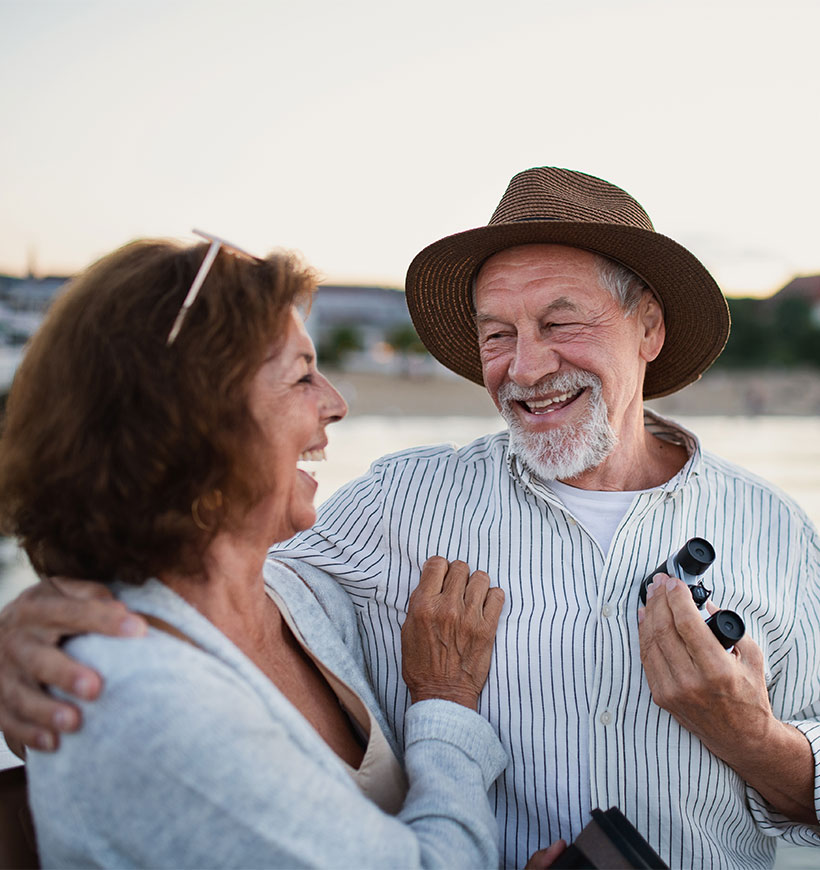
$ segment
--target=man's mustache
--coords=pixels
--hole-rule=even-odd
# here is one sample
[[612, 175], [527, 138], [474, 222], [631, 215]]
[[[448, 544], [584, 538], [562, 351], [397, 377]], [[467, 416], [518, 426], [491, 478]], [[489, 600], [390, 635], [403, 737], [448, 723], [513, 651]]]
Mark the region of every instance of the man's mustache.
[[506, 403], [537, 398], [547, 392], [575, 392], [587, 387], [596, 388], [601, 388], [601, 379], [591, 372], [579, 369], [574, 371], [561, 373], [545, 377], [532, 386], [527, 387], [512, 383], [506, 383], [501, 386], [498, 393], [499, 402]]

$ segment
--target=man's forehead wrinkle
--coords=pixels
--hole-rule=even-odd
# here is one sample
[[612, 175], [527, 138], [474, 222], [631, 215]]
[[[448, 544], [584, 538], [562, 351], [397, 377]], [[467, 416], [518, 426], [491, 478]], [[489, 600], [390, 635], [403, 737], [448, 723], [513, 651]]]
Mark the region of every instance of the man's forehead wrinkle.
[[[557, 311], [570, 311], [574, 313], [581, 310], [579, 305], [568, 296], [561, 296], [545, 305], [538, 307], [537, 312], [539, 316], [547, 315]], [[475, 322], [478, 323], [503, 319], [503, 315], [496, 314], [491, 311], [477, 311], [475, 315]]]
[[491, 264], [477, 276], [474, 288], [475, 299], [484, 294], [508, 293], [541, 296], [545, 294], [560, 293], [563, 298], [570, 299], [577, 293], [583, 294], [591, 290], [602, 290], [598, 273], [585, 274], [584, 270], [564, 269], [562, 265], [533, 263], [511, 268], [508, 264]]

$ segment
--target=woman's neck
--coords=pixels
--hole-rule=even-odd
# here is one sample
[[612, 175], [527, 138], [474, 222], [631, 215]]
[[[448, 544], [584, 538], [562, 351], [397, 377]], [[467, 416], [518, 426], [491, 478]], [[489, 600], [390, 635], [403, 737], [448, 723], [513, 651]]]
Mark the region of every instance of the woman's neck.
[[262, 571], [267, 551], [266, 547], [251, 546], [227, 532], [218, 534], [208, 546], [203, 557], [203, 570], [193, 575], [169, 571], [160, 573], [160, 579], [236, 643], [242, 638], [241, 645], [264, 643], [272, 627], [269, 610], [270, 601], [265, 591]]

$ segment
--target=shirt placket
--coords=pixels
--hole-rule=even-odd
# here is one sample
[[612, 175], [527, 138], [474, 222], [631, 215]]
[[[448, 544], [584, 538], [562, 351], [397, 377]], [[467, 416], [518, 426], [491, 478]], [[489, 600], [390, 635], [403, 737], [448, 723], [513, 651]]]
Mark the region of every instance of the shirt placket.
[[660, 510], [674, 497], [674, 491], [658, 490], [638, 496], [616, 531], [599, 578], [598, 619], [595, 647], [593, 687], [590, 696], [589, 749], [590, 793], [593, 805], [602, 808], [623, 803], [626, 778], [622, 760], [626, 718], [635, 705], [634, 700], [643, 677], [639, 654], [637, 611], [638, 604], [635, 593], [634, 555], [641, 551], [641, 526], [653, 511]]

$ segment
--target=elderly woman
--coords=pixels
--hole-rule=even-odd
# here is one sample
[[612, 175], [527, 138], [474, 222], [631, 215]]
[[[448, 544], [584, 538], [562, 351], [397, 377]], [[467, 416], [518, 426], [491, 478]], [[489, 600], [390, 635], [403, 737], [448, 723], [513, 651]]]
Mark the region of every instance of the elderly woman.
[[284, 565], [264, 567], [268, 546], [313, 524], [315, 481], [299, 463], [324, 458], [327, 425], [345, 416], [345, 402], [316, 368], [314, 351], [298, 311], [314, 287], [313, 274], [289, 254], [257, 259], [214, 239], [209, 247], [146, 241], [132, 243], [95, 264], [56, 302], [25, 356], [9, 398], [0, 453], [0, 518], [6, 531], [18, 536], [38, 573], [103, 580], [120, 601], [151, 624], [146, 637], [78, 636], [67, 642], [69, 653], [102, 674], [104, 687], [98, 701], [83, 704], [83, 728], [63, 737], [59, 752], [29, 754], [30, 796], [42, 862], [50, 866], [488, 866], [497, 864], [496, 827], [486, 792], [506, 761], [490, 725], [474, 712], [487, 673], [503, 595], [484, 574], [435, 558], [426, 564], [402, 636], [405, 676], [413, 703], [407, 715], [404, 763], [365, 676], [352, 604], [335, 584], [312, 589]]

